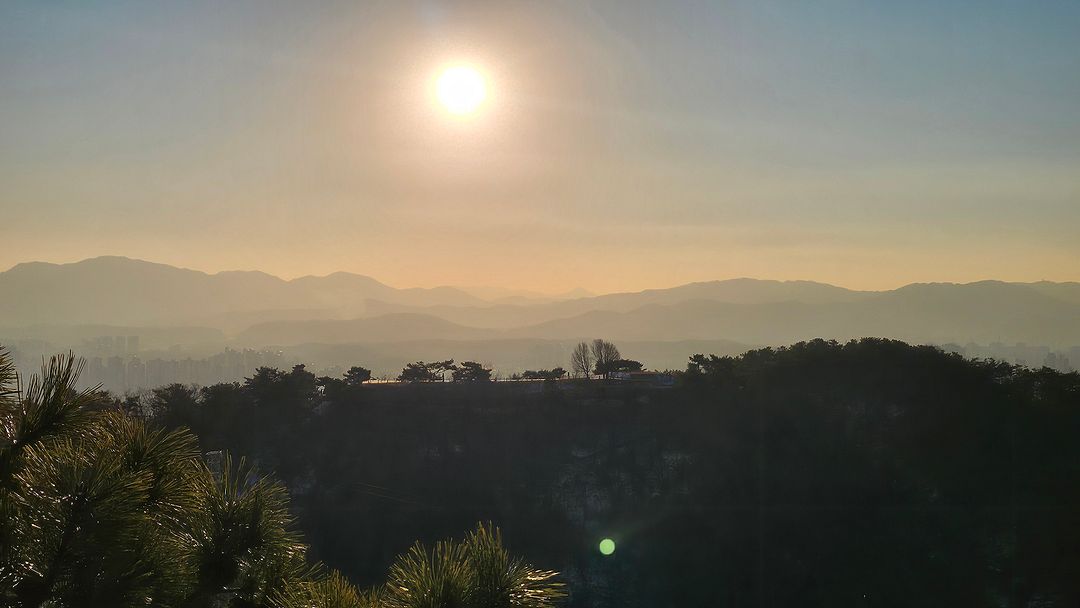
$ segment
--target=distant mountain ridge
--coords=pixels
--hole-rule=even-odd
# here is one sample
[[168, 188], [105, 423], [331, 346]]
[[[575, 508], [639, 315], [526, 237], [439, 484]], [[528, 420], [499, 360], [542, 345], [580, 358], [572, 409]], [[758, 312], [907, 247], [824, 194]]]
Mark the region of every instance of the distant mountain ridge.
[[367, 276], [341, 272], [322, 277], [306, 276], [289, 281], [258, 271], [227, 271], [213, 274], [117, 256], [105, 256], [68, 264], [24, 263], [0, 274], [0, 325], [21, 325], [41, 323], [144, 325], [187, 323], [236, 327], [248, 315], [266, 317], [266, 311], [310, 310], [314, 316], [346, 318], [365, 314], [364, 301], [371, 299], [409, 305], [483, 305], [485, 301], [452, 287], [396, 289]]
[[1060, 346], [1080, 345], [1080, 304], [1054, 298], [1024, 285], [995, 282], [960, 284], [917, 284], [848, 301], [811, 303], [795, 301], [767, 302], [755, 304], [692, 300], [671, 304], [650, 304], [627, 312], [598, 310], [569, 318], [550, 321], [518, 330], [511, 335], [544, 336], [555, 339], [592, 334], [640, 340], [728, 339], [746, 343], [782, 344], [819, 337], [846, 339], [870, 336], [897, 338], [914, 343], [1027, 343]]
[[674, 341], [683, 340], [729, 340], [750, 344], [780, 344], [807, 338], [891, 337], [916, 342], [1019, 342], [1067, 346], [1080, 345], [1080, 283], [982, 281], [973, 283], [918, 283], [887, 291], [859, 291], [811, 281], [773, 281], [746, 278], [692, 283], [676, 287], [557, 300], [530, 297], [528, 293], [490, 290], [491, 301], [455, 287], [396, 289], [367, 276], [340, 272], [321, 277], [307, 276], [287, 281], [258, 271], [208, 273], [125, 258], [103, 257], [70, 264], [27, 263], [0, 274], [0, 328], [39, 324], [145, 326], [203, 326], [225, 331], [238, 346], [280, 346], [310, 343], [337, 344], [420, 340], [573, 339], [600, 336], [614, 340]]

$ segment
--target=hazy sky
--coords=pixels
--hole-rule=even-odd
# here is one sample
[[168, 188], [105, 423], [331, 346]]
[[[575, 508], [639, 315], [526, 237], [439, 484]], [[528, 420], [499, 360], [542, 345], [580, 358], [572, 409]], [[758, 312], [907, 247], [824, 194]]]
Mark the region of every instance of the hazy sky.
[[[368, 274], [394, 285], [485, 284], [551, 290], [580, 286], [604, 292], [741, 276], [815, 279], [857, 288], [887, 288], [914, 281], [1080, 279], [1080, 2], [905, 1], [794, 2], [406, 2], [0, 2], [0, 268], [27, 260], [71, 261], [102, 254], [119, 254], [205, 270], [258, 269], [288, 277], [344, 270]], [[454, 118], [435, 102], [432, 88], [441, 68], [473, 65], [488, 79], [489, 97], [474, 116]]]

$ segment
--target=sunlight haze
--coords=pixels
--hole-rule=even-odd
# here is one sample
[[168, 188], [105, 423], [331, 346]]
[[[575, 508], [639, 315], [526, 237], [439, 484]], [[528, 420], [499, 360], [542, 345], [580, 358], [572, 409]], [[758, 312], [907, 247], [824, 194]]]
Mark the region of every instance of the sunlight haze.
[[1078, 607], [1080, 596], [1080, 0], [228, 0], [0, 0], [0, 607], [574, 608], [923, 606]]
[[[121, 2], [89, 4], [15, 2], [0, 7], [0, 201], [6, 220], [0, 231], [0, 268], [31, 260], [66, 262], [112, 253], [204, 270], [259, 269], [285, 278], [345, 270], [370, 275], [397, 286], [492, 285], [556, 292], [580, 286], [600, 293], [743, 276], [818, 280], [861, 289], [885, 289], [916, 281], [1080, 280], [1080, 82], [1076, 76], [1080, 7], [1067, 2], [1028, 7], [1012, 3], [831, 3], [817, 10], [799, 3], [688, 3], [678, 12], [661, 3], [512, 3], [464, 2], [326, 3], [311, 11], [286, 3], [196, 3], [195, 7]], [[439, 108], [431, 102], [438, 75], [454, 76]]]

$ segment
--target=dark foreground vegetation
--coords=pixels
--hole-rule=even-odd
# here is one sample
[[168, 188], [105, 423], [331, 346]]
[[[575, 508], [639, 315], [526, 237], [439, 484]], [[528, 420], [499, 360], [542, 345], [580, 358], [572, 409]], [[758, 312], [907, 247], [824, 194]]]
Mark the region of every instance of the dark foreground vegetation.
[[306, 547], [293, 527], [285, 487], [224, 453], [204, 460], [190, 431], [153, 428], [137, 418], [109, 408], [105, 394], [74, 391], [78, 370], [71, 358], [56, 358], [23, 391], [16, 385], [9, 358], [0, 352], [0, 605], [26, 607], [122, 607], [126, 606], [411, 608], [450, 607], [547, 607], [564, 595], [552, 572], [540, 571], [507, 553], [497, 527], [480, 525], [461, 542], [442, 541], [429, 548], [417, 542], [391, 565], [386, 583], [361, 593], [341, 575], [309, 561]]
[[[192, 428], [203, 452], [245, 454], [285, 483], [312, 560], [321, 560], [359, 586], [379, 585], [416, 539], [431, 542], [489, 520], [500, 526], [514, 551], [561, 571], [573, 606], [1076, 606], [1080, 600], [1080, 375], [979, 361], [894, 341], [866, 340], [845, 344], [817, 341], [730, 358], [695, 356], [674, 389], [596, 381], [384, 385], [318, 380], [301, 366], [286, 372], [261, 368], [247, 382], [199, 388], [172, 385], [114, 405], [163, 429]], [[613, 555], [601, 555], [596, 544], [606, 537], [616, 542]], [[346, 584], [331, 575], [321, 585]]]

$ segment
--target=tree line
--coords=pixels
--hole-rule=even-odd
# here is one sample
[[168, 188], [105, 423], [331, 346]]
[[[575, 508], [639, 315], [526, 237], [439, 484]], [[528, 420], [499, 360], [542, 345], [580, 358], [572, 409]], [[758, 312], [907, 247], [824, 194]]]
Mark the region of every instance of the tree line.
[[[497, 522], [514, 549], [561, 572], [571, 608], [599, 605], [637, 607], [783, 605], [1074, 606], [1080, 601], [1077, 567], [1080, 443], [1080, 375], [965, 358], [896, 341], [867, 339], [845, 343], [818, 340], [730, 357], [693, 355], [675, 388], [663, 391], [629, 383], [584, 382], [541, 390], [492, 391], [473, 383], [450, 384], [438, 392], [407, 385], [398, 390], [375, 390], [341, 376], [328, 385], [300, 365], [288, 370], [259, 369], [243, 382], [200, 387], [162, 386], [134, 400], [109, 395], [107, 408], [127, 410], [151, 429], [193, 429], [201, 450], [246, 455], [289, 487], [289, 508], [307, 542], [306, 563], [326, 562], [328, 568], [311, 582], [333, 586], [331, 568], [362, 587], [384, 585], [391, 568], [415, 540], [447, 538], [482, 521]], [[619, 547], [613, 556], [601, 556], [595, 543], [612, 537]]]
[[[615, 344], [602, 339], [596, 339], [590, 342], [583, 341], [574, 346], [569, 359], [569, 371], [561, 367], [549, 369], [529, 370], [511, 375], [510, 380], [556, 380], [568, 377], [587, 379], [598, 377], [607, 379], [618, 373], [629, 373], [641, 371], [644, 366], [640, 361], [623, 358]], [[489, 382], [493, 380], [493, 369], [475, 361], [463, 361], [458, 363], [453, 359], [432, 362], [418, 361], [406, 364], [394, 380], [409, 383], [434, 382]], [[338, 381], [347, 385], [355, 385], [371, 380], [371, 370], [356, 366], [347, 371], [343, 379], [320, 378], [320, 385], [331, 385]]]
[[[481, 523], [461, 541], [447, 540], [428, 546], [418, 542], [391, 564], [385, 583], [361, 592], [338, 572], [309, 559], [309, 549], [295, 528], [288, 492], [281, 482], [259, 473], [249, 462], [218, 451], [205, 460], [200, 454], [198, 438], [184, 427], [167, 429], [114, 408], [108, 395], [95, 390], [75, 390], [81, 365], [72, 357], [55, 357], [22, 389], [9, 356], [0, 348], [0, 605], [22, 607], [134, 606], [303, 608], [317, 606], [348, 608], [492, 607], [496, 606], [549, 607], [565, 595], [555, 572], [540, 570], [505, 550], [499, 528]], [[261, 369], [262, 382], [310, 384], [302, 369], [276, 373]], [[346, 383], [362, 383], [363, 373], [346, 374]]]
[[[747, 352], [737, 357], [693, 356], [672, 390], [627, 383], [585, 382], [545, 390], [489, 391], [474, 383], [448, 383], [445, 390], [371, 390], [361, 384], [330, 394], [305, 369], [254, 375], [243, 383], [205, 387], [161, 387], [145, 403], [155, 425], [193, 428], [205, 448], [250, 454], [289, 485], [298, 521], [316, 556], [360, 584], [377, 583], [411, 539], [443, 538], [480, 521], [495, 520], [522, 551], [561, 572], [571, 591], [570, 606], [711, 606], [792, 605], [1073, 606], [1080, 600], [1076, 571], [1080, 496], [1075, 467], [1080, 460], [1080, 376], [960, 357], [932, 348], [871, 339], [843, 343], [821, 340]], [[608, 536], [619, 546], [612, 557], [600, 556], [595, 544]]]
[[492, 370], [475, 361], [466, 361], [458, 363], [451, 359], [449, 360], [426, 363], [422, 361], [407, 364], [395, 380], [401, 382], [441, 382], [446, 380], [446, 374], [450, 373], [452, 382], [489, 382], [492, 378]]
[[621, 372], [625, 373], [641, 371], [644, 365], [637, 361], [623, 358], [615, 344], [602, 339], [594, 339], [591, 343], [584, 341], [577, 344], [570, 355], [570, 361], [571, 369], [575, 377], [589, 378], [595, 376], [610, 378], [613, 374]]

